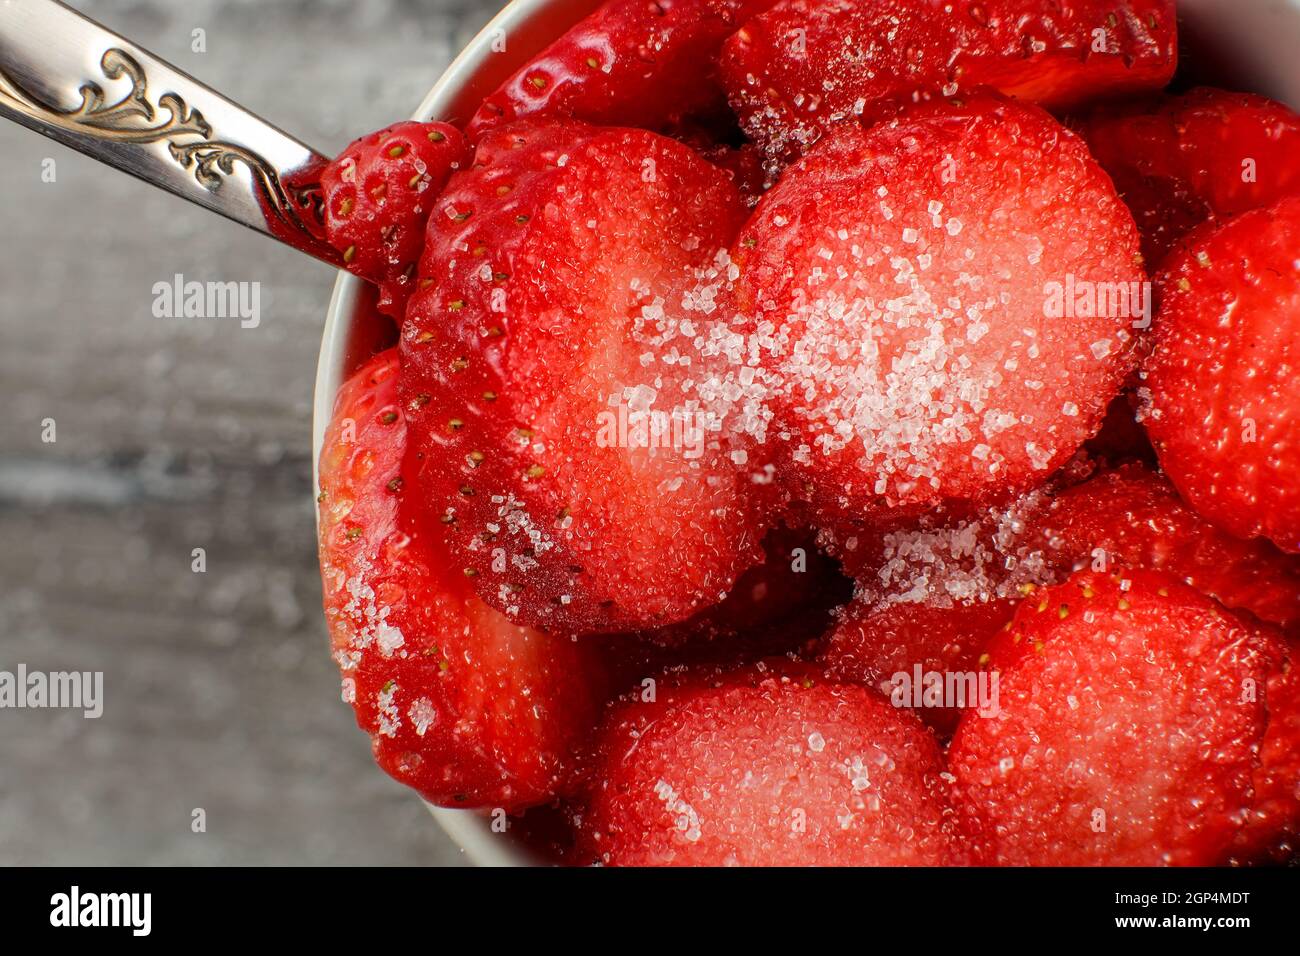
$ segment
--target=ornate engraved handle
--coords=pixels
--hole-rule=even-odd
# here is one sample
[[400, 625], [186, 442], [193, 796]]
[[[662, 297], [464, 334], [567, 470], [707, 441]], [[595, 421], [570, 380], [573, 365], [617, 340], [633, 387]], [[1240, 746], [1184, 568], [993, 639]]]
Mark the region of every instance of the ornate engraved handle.
[[340, 267], [341, 257], [324, 242], [319, 177], [326, 158], [137, 46], [53, 0], [0, 0], [0, 114], [104, 162]]

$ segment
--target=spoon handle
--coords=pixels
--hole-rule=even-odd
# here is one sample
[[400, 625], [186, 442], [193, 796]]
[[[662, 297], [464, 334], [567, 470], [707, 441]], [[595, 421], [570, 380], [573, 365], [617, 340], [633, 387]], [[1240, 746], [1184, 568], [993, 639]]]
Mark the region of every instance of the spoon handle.
[[326, 158], [150, 53], [55, 0], [0, 0], [0, 114], [100, 161], [340, 267], [340, 256], [324, 240], [319, 176]]

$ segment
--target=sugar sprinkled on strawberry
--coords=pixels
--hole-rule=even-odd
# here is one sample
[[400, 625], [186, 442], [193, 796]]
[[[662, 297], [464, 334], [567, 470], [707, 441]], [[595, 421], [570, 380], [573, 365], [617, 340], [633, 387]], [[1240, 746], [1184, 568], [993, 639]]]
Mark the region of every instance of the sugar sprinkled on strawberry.
[[978, 3], [918, 3], [914, 0], [784, 0], [737, 31], [724, 46], [720, 69], [728, 94], [746, 132], [764, 148], [774, 163], [803, 151], [834, 124], [868, 114], [884, 99], [911, 99], [927, 94], [958, 97], [985, 86], [1052, 108], [1068, 108], [1096, 99], [1162, 88], [1172, 77], [1176, 61], [1174, 0], [1076, 0], [1029, 9], [1023, 0], [984, 0]]
[[999, 708], [994, 717], [965, 712], [948, 753], [957, 809], [980, 862], [1015, 865], [1208, 865], [1225, 862], [1249, 814], [1253, 798], [1252, 776], [1268, 723], [1265, 688], [1286, 655], [1280, 636], [1239, 618], [1174, 578], [1155, 572], [1129, 571], [1113, 576], [1084, 572], [1023, 602], [1009, 627], [990, 646], [988, 668], [1000, 675]]
[[447, 557], [407, 510], [410, 489], [403, 477], [408, 424], [398, 399], [398, 356], [391, 350], [370, 360], [343, 385], [321, 450], [320, 545], [325, 607], [334, 654], [343, 676], [343, 699], [354, 707], [359, 725], [371, 736], [376, 760], [392, 776], [418, 790], [428, 800], [446, 806], [519, 809], [573, 790], [579, 780], [579, 754], [598, 715], [606, 680], [598, 650], [591, 644], [562, 640], [520, 627], [482, 603], [459, 576], [448, 573]]
[[603, 759], [579, 836], [580, 852], [589, 860], [614, 865], [936, 865], [961, 861], [951, 830], [940, 751], [932, 736], [912, 716], [865, 689], [831, 684], [787, 664], [744, 672], [703, 685], [689, 683], [665, 693], [654, 703], [637, 702], [611, 714], [600, 748]]
[[709, 364], [683, 351], [717, 308], [704, 288], [745, 212], [738, 192], [727, 176], [675, 141], [645, 131], [538, 122], [516, 124], [491, 132], [478, 144], [472, 168], [453, 178], [433, 220], [402, 336], [405, 396], [420, 435], [415, 470], [432, 523], [441, 525], [457, 562], [485, 600], [522, 623], [556, 629], [611, 631], [673, 623], [719, 601], [757, 555], [763, 520], [749, 477], [735, 462], [745, 454], [704, 403], [715, 373]]

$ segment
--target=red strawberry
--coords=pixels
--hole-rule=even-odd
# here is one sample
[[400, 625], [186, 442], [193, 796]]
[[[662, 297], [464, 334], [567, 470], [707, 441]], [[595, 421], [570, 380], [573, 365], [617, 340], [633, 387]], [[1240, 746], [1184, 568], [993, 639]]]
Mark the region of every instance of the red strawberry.
[[376, 759], [386, 771], [433, 802], [447, 806], [519, 808], [546, 801], [576, 785], [575, 756], [592, 727], [603, 699], [603, 675], [592, 647], [521, 628], [483, 604], [448, 566], [445, 554], [410, 519], [404, 504], [411, 487], [402, 472], [408, 426], [397, 396], [398, 360], [393, 350], [368, 361], [340, 390], [335, 415], [326, 433], [320, 464], [320, 547], [325, 606], [334, 653], [343, 674], [344, 698], [355, 708], [359, 725], [371, 736]]
[[727, 176], [676, 141], [637, 129], [602, 129], [572, 124], [517, 124], [484, 136], [471, 169], [454, 177], [430, 226], [417, 292], [410, 302], [403, 334], [404, 394], [418, 418], [416, 477], [428, 513], [443, 524], [456, 562], [488, 602], [525, 624], [561, 629], [613, 631], [672, 623], [722, 599], [742, 571], [757, 559], [761, 528], [751, 477], [739, 466], [746, 454], [716, 428], [711, 369], [702, 355], [692, 355], [691, 340], [716, 319], [710, 275], [744, 214], [743, 203]]
[[1127, 571], [1123, 578], [1083, 573], [1022, 603], [1012, 623], [990, 646], [990, 670], [999, 675], [999, 714], [991, 719], [966, 711], [948, 753], [956, 806], [980, 862], [1008, 865], [1210, 865], [1224, 861], [1240, 831], [1252, 796], [1252, 776], [1268, 720], [1265, 686], [1281, 667], [1285, 653], [1279, 636], [1245, 623], [1210, 599], [1165, 574]]
[[1131, 463], [1058, 494], [1040, 516], [1030, 522], [1045, 554], [1059, 556], [1050, 560], [1068, 572], [1072, 564], [1100, 571], [1120, 567], [1160, 570], [1176, 576], [1230, 608], [1249, 611], [1262, 620], [1292, 630], [1300, 626], [1300, 559], [1283, 554], [1265, 541], [1243, 541], [1222, 532], [1182, 502], [1167, 480]]
[[608, 0], [522, 67], [484, 100], [466, 128], [471, 141], [477, 141], [486, 131], [523, 117], [579, 120], [595, 124], [633, 126], [663, 131], [684, 120], [725, 109], [724, 97], [713, 72], [720, 43], [748, 18], [767, 8], [774, 0]]
[[321, 178], [327, 241], [341, 252], [349, 270], [380, 286], [377, 308], [386, 315], [400, 317], [413, 286], [414, 271], [422, 248], [426, 222], [438, 196], [452, 171], [462, 165], [467, 156], [463, 135], [447, 123], [401, 122], [356, 140], [326, 166]]
[[625, 684], [644, 679], [663, 669], [701, 671], [706, 668], [728, 669], [785, 654], [802, 654], [824, 636], [832, 624], [832, 610], [849, 599], [853, 584], [839, 572], [838, 564], [818, 550], [813, 532], [776, 527], [764, 539], [764, 561], [744, 572], [724, 599], [681, 623], [630, 635], [613, 635], [610, 650]]
[[1300, 359], [1300, 197], [1290, 197], [1270, 207], [1246, 212], [1216, 230], [1200, 232], [1168, 257], [1157, 279], [1162, 295], [1152, 351], [1143, 368], [1151, 406], [1144, 422], [1161, 464], [1185, 500], [1206, 517], [1237, 537], [1266, 536], [1285, 551], [1300, 552], [1300, 378], [1295, 372]]
[[784, 0], [740, 29], [723, 47], [720, 72], [743, 128], [775, 158], [801, 152], [839, 120], [860, 115], [877, 101], [933, 93], [954, 97], [984, 86], [1052, 108], [1066, 108], [1097, 99], [1161, 88], [1172, 78], [1176, 62], [1174, 0], [1079, 0], [1033, 5], [1020, 0], [983, 0], [979, 3], [953, 3], [946, 0]]
[[1133, 222], [1080, 140], [1036, 107], [977, 96], [963, 104], [942, 104], [864, 131], [849, 123], [824, 140], [765, 195], [734, 248], [741, 272], [736, 297], [764, 351], [769, 397], [794, 484], [832, 523], [899, 508], [920, 511], [946, 499], [973, 501], [1014, 494], [1040, 484], [1093, 433], [1130, 367], [1131, 330], [1147, 301]]
[[[1037, 517], [1050, 499], [1042, 492], [1036, 492], [965, 518], [936, 512], [921, 519], [872, 531], [856, 543], [845, 564], [858, 578], [855, 600], [845, 608], [820, 657], [834, 676], [871, 686], [906, 706], [916, 706], [909, 689], [932, 678], [974, 674], [989, 639], [1011, 619], [1017, 601], [1039, 585], [1054, 581], [1059, 558], [1033, 531]], [[922, 695], [918, 714], [945, 735], [953, 730], [962, 706], [980, 706], [978, 698], [969, 695], [961, 704]]]
[[1285, 668], [1270, 676], [1266, 692], [1269, 723], [1262, 742], [1252, 783], [1254, 792], [1249, 813], [1234, 847], [1234, 859], [1243, 862], [1287, 862], [1293, 860], [1300, 849], [1300, 647], [1293, 640], [1288, 647], [1289, 656]]
[[1143, 237], [1143, 251], [1149, 263], [1154, 266], [1184, 233], [1209, 217], [1227, 217], [1271, 203], [1284, 196], [1300, 192], [1300, 117], [1282, 104], [1254, 94], [1198, 87], [1185, 95], [1166, 97], [1154, 103], [1139, 103], [1101, 109], [1083, 122], [1082, 131], [1099, 163], [1109, 172], [1133, 212]]
[[[924, 601], [883, 604], [856, 601], [848, 606], [829, 640], [822, 658], [832, 676], [873, 687], [901, 706], [914, 708], [920, 717], [943, 736], [952, 733], [963, 710], [983, 706], [978, 685], [978, 662], [989, 640], [1012, 618], [1016, 602], [1011, 599], [955, 601], [942, 606]], [[960, 679], [962, 697], [927, 696], [928, 691], [952, 679]]]
[[586, 859], [616, 865], [936, 865], [958, 861], [959, 853], [950, 831], [940, 750], [932, 736], [912, 717], [865, 689], [824, 683], [803, 670], [758, 670], [727, 678], [716, 686], [689, 684], [661, 694], [655, 703], [633, 703], [613, 713], [600, 745], [603, 760], [578, 839]]

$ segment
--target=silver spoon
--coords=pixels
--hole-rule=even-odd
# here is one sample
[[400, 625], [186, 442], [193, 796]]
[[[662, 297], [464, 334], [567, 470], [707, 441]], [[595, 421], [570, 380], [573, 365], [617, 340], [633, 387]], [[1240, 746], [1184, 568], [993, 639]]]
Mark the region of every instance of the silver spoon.
[[0, 114], [89, 156], [341, 268], [343, 258], [325, 242], [319, 176], [328, 159], [140, 47], [55, 0], [0, 0]]

